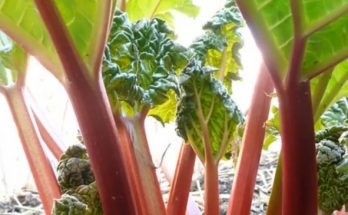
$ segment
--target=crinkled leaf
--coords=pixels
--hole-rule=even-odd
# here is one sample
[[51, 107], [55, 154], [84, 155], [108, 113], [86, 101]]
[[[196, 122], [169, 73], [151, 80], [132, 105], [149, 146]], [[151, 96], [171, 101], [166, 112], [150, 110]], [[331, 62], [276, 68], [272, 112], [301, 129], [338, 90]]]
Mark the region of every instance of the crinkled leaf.
[[215, 74], [215, 76], [218, 80], [222, 81], [230, 93], [231, 91], [231, 84], [232, 80], [240, 79], [238, 72], [241, 67], [239, 51], [242, 45], [241, 36], [238, 30], [242, 25], [242, 19], [237, 8], [233, 2], [229, 1], [224, 8], [219, 11], [204, 27], [205, 31], [204, 35], [196, 40], [191, 46], [195, 51], [200, 60], [204, 62], [206, 66], [210, 66], [218, 68], [218, 70]]
[[84, 203], [80, 201], [75, 197], [70, 195], [64, 194], [63, 194], [60, 199], [56, 200], [55, 199], [54, 207], [53, 207], [51, 215], [92, 215], [90, 211], [88, 210], [88, 206]]
[[316, 157], [317, 161], [318, 183], [318, 192], [319, 208], [328, 214], [332, 214], [333, 211], [341, 209], [343, 204], [347, 202], [348, 198], [347, 193], [348, 195], [347, 177], [348, 179], [347, 170], [345, 167], [346, 159], [345, 157], [347, 156], [345, 148], [339, 141], [343, 135], [347, 132], [347, 127], [337, 126], [339, 127], [330, 127], [320, 131], [316, 133]]
[[64, 193], [60, 199], [56, 200], [52, 211], [52, 215], [60, 215], [64, 214], [71, 215], [102, 215], [103, 213], [98, 191], [97, 190], [95, 179], [89, 161], [85, 147], [81, 145], [71, 145], [61, 157], [57, 169], [58, 177], [58, 181], [61, 189]]
[[[317, 0], [290, 1], [270, 0], [239, 0], [238, 3], [245, 7], [246, 15], [257, 31], [258, 42], [264, 49], [268, 49], [268, 56], [266, 57], [268, 65], [274, 65], [272, 69], [277, 70], [283, 79], [285, 79], [290, 63], [290, 58], [295, 35], [293, 26], [299, 27], [300, 31], [298, 35], [298, 39], [303, 39], [307, 38], [302, 64], [302, 76], [313, 77], [319, 72], [333, 66], [340, 61], [348, 57], [348, 46], [346, 45], [348, 37], [348, 0], [337, 1]], [[299, 8], [299, 11], [291, 11], [289, 2], [293, 2], [295, 8]], [[298, 18], [300, 22], [294, 22], [294, 17]], [[299, 26], [301, 21], [303, 26]]]
[[130, 21], [135, 21], [139, 20], [143, 18], [159, 18], [166, 21], [168, 23], [173, 27], [172, 23], [174, 18], [172, 12], [174, 11], [179, 12], [188, 16], [193, 17], [197, 16], [199, 12], [199, 7], [198, 7], [192, 3], [192, 0], [129, 0], [127, 4], [126, 11], [129, 15]]
[[[192, 145], [201, 161], [204, 163], [205, 143], [211, 148], [212, 156], [215, 160], [219, 160], [224, 156], [226, 147], [231, 143], [237, 125], [243, 121], [243, 116], [227, 92], [225, 87], [217, 80], [213, 76], [214, 69], [202, 66], [200, 61], [192, 61], [185, 69], [180, 76], [181, 89], [183, 92], [179, 101], [176, 120], [177, 120], [177, 130], [179, 134]], [[204, 137], [206, 133], [207, 138]]]
[[319, 131], [319, 132], [316, 133], [315, 138], [316, 143], [317, 143], [323, 140], [329, 140], [335, 142], [339, 142], [339, 139], [344, 132], [348, 130], [348, 127], [344, 126], [332, 126]]
[[[110, 101], [114, 109], [124, 115], [131, 115], [141, 111], [144, 107], [149, 108], [153, 108], [166, 102], [172, 98], [168, 95], [170, 91], [178, 92], [178, 85], [176, 73], [186, 65], [189, 57], [189, 52], [183, 47], [171, 40], [172, 33], [162, 20], [157, 19], [149, 20], [141, 20], [133, 24], [129, 22], [126, 14], [117, 11], [114, 18], [104, 62], [103, 73], [104, 81]], [[160, 116], [158, 110], [156, 116], [161, 118], [162, 122], [168, 120], [167, 116]]]
[[347, 97], [341, 99], [334, 104], [326, 111], [324, 113], [321, 117], [321, 120], [324, 125], [324, 126], [328, 127], [333, 126], [348, 126], [348, 101]]
[[87, 185], [81, 185], [77, 187], [77, 188], [73, 190], [69, 190], [67, 193], [75, 197], [85, 204], [87, 205], [87, 210], [91, 212], [89, 213], [92, 215], [103, 215], [102, 208], [100, 200], [98, 191], [97, 190], [96, 183], [95, 181]]
[[[0, 27], [20, 44], [31, 54], [37, 57], [39, 61], [58, 77], [62, 77], [62, 66], [49, 35], [42, 21], [38, 10], [36, 7], [34, 0], [0, 0]], [[97, 52], [99, 41], [102, 34], [98, 34], [105, 26], [108, 20], [104, 20], [105, 8], [110, 2], [101, 0], [86, 1], [82, 0], [56, 0], [55, 3], [75, 45], [81, 57], [88, 67], [92, 68], [99, 57]]]
[[347, 131], [343, 132], [339, 138], [338, 140], [340, 144], [346, 147], [347, 149], [348, 145], [348, 128]]
[[10, 39], [4, 33], [0, 32], [0, 85], [7, 86], [16, 82], [17, 80], [18, 75], [24, 74], [26, 70], [27, 62], [27, 55], [24, 50]]
[[60, 187], [62, 191], [66, 191], [70, 189], [74, 189], [81, 185], [88, 185], [95, 180], [87, 154], [86, 150], [83, 146], [77, 145], [73, 145], [68, 148], [66, 152], [62, 155], [57, 168], [58, 178], [58, 182]]
[[347, 181], [341, 180], [342, 174], [337, 172], [335, 166], [331, 165], [323, 165], [318, 168], [318, 205], [320, 209], [328, 214], [332, 214], [333, 210], [340, 210], [345, 203], [346, 203], [348, 199], [346, 194], [348, 193]]
[[345, 153], [343, 146], [342, 146], [336, 142], [327, 139], [323, 139], [318, 143], [316, 145], [316, 156], [317, 164], [320, 165], [328, 165], [335, 164], [339, 163], [342, 159], [342, 157]]

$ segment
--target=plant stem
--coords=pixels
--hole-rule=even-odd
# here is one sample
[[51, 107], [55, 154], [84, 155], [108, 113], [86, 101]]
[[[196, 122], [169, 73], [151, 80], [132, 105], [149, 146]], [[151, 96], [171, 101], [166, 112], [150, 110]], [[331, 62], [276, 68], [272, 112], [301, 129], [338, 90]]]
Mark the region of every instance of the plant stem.
[[225, 74], [225, 70], [226, 70], [228, 55], [227, 57], [227, 48], [224, 48], [223, 52], [222, 53], [222, 59], [219, 67], [218, 76], [218, 80], [220, 80], [223, 84]]
[[317, 214], [317, 183], [316, 160], [315, 151], [314, 128], [310, 89], [310, 83], [306, 81], [292, 84], [288, 86], [284, 93], [278, 93], [279, 99], [282, 145], [282, 160], [283, 164], [282, 181], [282, 193], [283, 205], [282, 214], [287, 215], [300, 214], [313, 215]]
[[126, 12], [126, 8], [127, 4], [126, 0], [121, 0], [120, 10], [123, 12]]
[[[129, 193], [131, 184], [129, 178], [126, 174], [124, 159], [120, 149], [126, 140], [120, 138], [125, 138], [118, 134], [114, 123], [111, 112], [106, 103], [104, 95], [100, 89], [93, 89], [84, 83], [79, 83], [70, 86], [73, 88], [68, 88], [68, 93], [74, 107], [83, 137], [96, 179], [98, 189], [103, 205], [103, 211], [105, 215], [124, 214], [134, 214], [135, 206]], [[99, 87], [102, 88], [101, 84]]]
[[194, 93], [197, 105], [197, 115], [202, 131], [201, 135], [203, 138], [204, 153], [205, 175], [205, 183], [204, 206], [204, 211], [205, 215], [215, 215], [220, 213], [219, 202], [219, 195], [218, 172], [218, 164], [219, 158], [215, 159], [212, 152], [212, 148], [210, 139], [208, 126], [206, 120], [204, 117], [202, 106], [196, 84], [194, 81], [193, 85]]
[[145, 200], [143, 200], [145, 195], [144, 190], [143, 192], [141, 181], [142, 179], [139, 171], [138, 170], [134, 147], [129, 133], [126, 124], [125, 119], [122, 119], [118, 114], [114, 114], [114, 118], [118, 132], [120, 137], [123, 141], [122, 154], [127, 162], [127, 166], [126, 171], [130, 181], [132, 185], [130, 188], [130, 194], [136, 206], [135, 211], [136, 209], [136, 214], [147, 214], [149, 210]]
[[128, 127], [132, 143], [134, 148], [133, 148], [136, 161], [137, 168], [141, 178], [140, 182], [142, 191], [146, 197], [141, 200], [146, 203], [148, 210], [146, 214], [157, 215], [155, 214], [161, 215], [165, 214], [165, 208], [158, 180], [156, 174], [155, 169], [150, 152], [148, 144], [145, 130], [144, 125], [144, 121], [148, 110], [145, 110], [141, 113], [137, 114], [134, 118], [130, 118], [127, 122], [126, 126]]
[[219, 201], [219, 193], [218, 172], [218, 163], [216, 163], [213, 159], [209, 159], [205, 161], [205, 167], [204, 188], [204, 214], [207, 215], [216, 215], [220, 214]]
[[99, 78], [93, 78], [88, 74], [95, 74], [95, 71], [88, 71], [87, 67], [83, 62], [76, 49], [53, 1], [39, 0], [35, 0], [39, 12], [52, 40], [63, 66], [66, 77], [64, 84], [75, 111], [95, 176], [97, 185], [105, 215], [130, 214], [135, 214], [135, 206], [129, 193], [131, 184], [125, 170], [126, 166], [121, 152], [122, 142], [119, 138], [103, 84], [99, 73]]
[[282, 172], [282, 167], [281, 156], [279, 156], [278, 162], [276, 170], [275, 177], [273, 183], [272, 190], [270, 198], [269, 203], [267, 210], [266, 215], [281, 215], [282, 211], [282, 176], [281, 178]]
[[232, 188], [228, 211], [228, 215], [240, 215], [249, 214], [251, 205], [258, 167], [260, 159], [263, 142], [264, 140], [265, 128], [264, 124], [268, 118], [271, 100], [272, 99], [270, 95], [273, 90], [272, 80], [267, 72], [266, 66], [262, 63], [253, 94], [252, 101], [250, 106], [242, 143], [242, 147], [239, 156], [235, 177]]
[[54, 131], [45, 114], [44, 115], [44, 110], [42, 110], [35, 99], [33, 94], [29, 91], [25, 91], [28, 92], [28, 97], [26, 97], [27, 100], [33, 113], [40, 135], [44, 141], [44, 142], [50, 151], [57, 160], [59, 160], [64, 151], [63, 146], [64, 146], [63, 141]]
[[60, 142], [60, 140], [58, 140], [58, 136], [54, 134], [50, 131], [53, 129], [48, 129], [48, 124], [42, 122], [42, 118], [38, 117], [36, 113], [34, 111], [34, 117], [37, 124], [37, 125], [40, 135], [44, 141], [44, 142], [50, 151], [57, 160], [59, 160], [61, 155], [63, 154], [63, 149], [59, 146], [62, 145], [57, 143]]
[[44, 207], [46, 214], [50, 214], [53, 204], [54, 199], [60, 198], [61, 193], [54, 173], [50, 164], [45, 154], [37, 134], [37, 129], [33, 123], [33, 117], [29, 107], [26, 104], [23, 90], [16, 85], [10, 88], [6, 88], [4, 95], [9, 105], [14, 121], [16, 125], [21, 142], [35, 182], [37, 188], [39, 192], [40, 198]]
[[185, 214], [191, 184], [195, 161], [196, 159], [196, 155], [190, 144], [186, 144], [182, 144], [178, 160], [176, 167], [174, 178], [171, 184], [171, 188], [169, 198], [167, 205], [167, 215], [172, 215]]

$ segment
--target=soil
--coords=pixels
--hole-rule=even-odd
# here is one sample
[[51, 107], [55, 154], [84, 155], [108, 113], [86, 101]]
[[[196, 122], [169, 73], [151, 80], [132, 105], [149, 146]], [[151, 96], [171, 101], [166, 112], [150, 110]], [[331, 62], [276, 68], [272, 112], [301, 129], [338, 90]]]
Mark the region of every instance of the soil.
[[[261, 215], [265, 214], [272, 186], [278, 156], [277, 153], [267, 152], [263, 152], [258, 172], [250, 215]], [[38, 194], [35, 190], [24, 189], [19, 192], [6, 196], [0, 196], [0, 215], [43, 215], [44, 213]], [[232, 165], [232, 161], [221, 161], [219, 167], [219, 187], [220, 191], [221, 213], [222, 215], [226, 214], [231, 187], [235, 173]], [[203, 209], [204, 182], [203, 180], [204, 176], [202, 170], [194, 175], [190, 194], [192, 198], [196, 203], [201, 212]], [[159, 178], [165, 202], [168, 197], [170, 187], [169, 184], [165, 178], [163, 173], [159, 172]]]

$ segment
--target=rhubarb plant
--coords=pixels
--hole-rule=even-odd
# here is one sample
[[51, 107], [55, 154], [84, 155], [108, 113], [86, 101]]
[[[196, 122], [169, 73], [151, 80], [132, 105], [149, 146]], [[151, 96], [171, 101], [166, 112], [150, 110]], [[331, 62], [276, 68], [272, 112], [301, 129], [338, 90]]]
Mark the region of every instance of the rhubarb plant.
[[161, 214], [165, 213], [165, 209], [155, 172], [146, 137], [144, 125], [144, 120], [147, 115], [153, 116], [158, 119], [163, 123], [172, 121], [174, 117], [176, 105], [175, 98], [175, 94], [178, 94], [178, 83], [176, 75], [186, 64], [190, 56], [189, 52], [183, 47], [172, 40], [173, 33], [166, 25], [164, 21], [156, 18], [151, 20], [144, 19], [140, 20], [133, 24], [129, 21], [126, 13], [116, 10], [105, 54], [103, 69], [103, 79], [113, 112], [117, 124], [124, 124], [130, 135], [128, 150], [124, 149], [123, 153], [135, 158], [135, 162], [129, 165], [138, 171], [141, 177], [133, 180], [140, 184], [137, 192], [150, 197], [142, 201], [142, 210], [149, 214]]
[[[237, 109], [227, 92], [223, 92], [224, 88], [214, 76], [220, 77], [227, 87], [231, 88], [231, 77], [236, 77], [240, 66], [237, 55], [240, 45], [240, 35], [236, 33], [241, 24], [235, 6], [230, 3], [206, 25], [206, 33], [203, 37], [196, 40], [189, 50], [171, 41], [172, 34], [163, 21], [158, 19], [146, 20], [140, 20], [133, 24], [129, 21], [126, 14], [116, 11], [105, 55], [103, 71], [104, 83], [118, 124], [125, 124], [130, 133], [132, 142], [136, 150], [124, 154], [133, 153], [137, 160], [135, 166], [142, 171], [141, 176], [150, 175], [143, 170], [151, 168], [151, 157], [144, 158], [148, 150], [147, 144], [142, 142], [144, 138], [138, 138], [144, 129], [143, 121], [146, 115], [154, 116], [163, 123], [174, 120], [176, 101], [175, 95], [179, 98], [177, 119], [178, 127], [184, 126], [185, 120], [189, 118], [190, 111], [183, 110], [189, 98], [184, 98], [192, 89], [186, 89], [190, 82], [178, 82], [177, 74], [181, 74], [179, 79], [189, 76], [190, 70], [197, 71], [196, 78], [208, 79], [200, 83], [206, 93], [205, 100], [215, 95], [219, 95], [223, 101], [207, 101], [201, 105], [205, 110], [210, 109], [210, 117], [220, 116], [223, 120], [209, 125], [209, 129], [217, 131], [219, 126], [223, 126], [223, 132], [212, 135], [215, 139], [210, 143], [215, 150], [213, 155], [208, 155], [214, 157], [214, 172], [217, 171], [218, 162], [230, 147], [235, 128], [242, 120], [241, 114]], [[203, 142], [193, 142], [181, 133], [185, 140], [192, 144], [193, 148], [201, 148], [195, 152], [204, 161]], [[218, 208], [218, 196], [214, 195], [206, 204]], [[153, 193], [154, 188], [149, 189], [151, 179], [143, 183], [143, 192]], [[160, 208], [156, 209], [161, 201], [157, 199], [152, 207], [152, 213], [159, 212]], [[170, 200], [169, 207], [174, 209], [166, 211], [170, 214], [175, 210]], [[212, 184], [212, 189], [217, 195], [217, 184]], [[218, 67], [216, 70], [211, 67], [203, 68], [203, 64]], [[216, 173], [213, 179], [217, 181]], [[226, 111], [222, 116], [218, 114]], [[202, 132], [195, 135], [203, 135]], [[182, 115], [185, 111], [187, 116]], [[206, 120], [212, 123], [211, 119]], [[210, 72], [200, 72], [206, 70]]]
[[202, 66], [202, 61], [194, 60], [187, 66], [180, 76], [180, 82], [183, 93], [178, 104], [177, 121], [179, 134], [191, 144], [197, 155], [205, 166], [205, 214], [219, 214], [218, 170], [217, 172], [219, 160], [225, 156], [226, 150], [231, 143], [235, 129], [239, 123], [243, 121], [242, 115], [228, 93], [225, 87], [213, 77], [214, 68]]
[[[144, 118], [150, 114], [163, 122], [172, 121], [176, 113], [179, 134], [190, 144], [206, 168], [206, 214], [218, 214], [217, 169], [218, 162], [225, 154], [237, 125], [243, 118], [230, 97], [231, 80], [238, 78], [239, 61], [237, 56], [240, 40], [237, 30], [242, 23], [233, 3], [220, 12], [205, 26], [206, 34], [195, 42], [188, 50], [172, 41], [173, 36], [160, 17], [170, 23], [174, 10], [193, 16], [197, 14], [197, 9], [190, 0], [174, 1], [151, 1], [141, 2], [136, 0], [122, 1], [121, 8], [129, 12], [130, 22], [124, 13], [117, 12], [113, 19], [116, 1], [59, 1], [29, 0], [24, 2], [17, 0], [0, 0], [0, 27], [8, 36], [23, 48], [25, 52], [16, 45], [2, 49], [0, 73], [1, 91], [9, 102], [25, 149], [32, 168], [36, 168], [29, 149], [41, 145], [33, 119], [24, 97], [24, 81], [27, 55], [33, 55], [58, 79], [67, 92], [74, 108], [95, 177], [95, 184], [82, 190], [84, 195], [97, 186], [104, 214], [166, 214], [148, 147], [144, 126]], [[348, 79], [346, 69], [347, 47], [348, 1], [244, 0], [235, 0], [263, 55], [265, 64], [261, 68], [243, 140], [246, 146], [243, 154], [250, 151], [253, 142], [257, 145], [255, 157], [259, 156], [264, 129], [263, 124], [268, 113], [270, 98], [264, 95], [272, 92], [272, 81], [275, 87], [279, 101], [280, 131], [282, 138], [282, 203], [280, 209], [283, 214], [317, 214], [317, 181], [314, 126], [327, 108], [340, 98], [347, 95], [346, 83]], [[229, 214], [245, 214], [251, 198], [250, 193], [253, 181], [252, 176], [245, 181], [237, 180], [234, 186], [248, 193], [245, 198], [235, 198], [240, 192], [232, 191]], [[46, 181], [52, 184], [50, 193], [44, 201], [46, 212], [50, 210], [52, 197], [60, 194], [51, 175]], [[242, 171], [243, 166], [250, 168], [254, 175], [256, 167], [241, 155], [238, 166], [241, 171], [237, 176], [242, 177], [248, 170]], [[86, 208], [85, 204], [78, 204], [78, 197], [69, 197], [57, 206]], [[36, 147], [41, 156], [39, 164], [44, 163], [45, 158], [42, 149]], [[45, 172], [52, 172], [46, 163]], [[138, 20], [143, 17], [151, 18], [148, 20]], [[241, 205], [245, 210], [236, 210]], [[258, 158], [251, 161], [257, 164]]]
[[[277, 91], [279, 105], [282, 142], [282, 201], [282, 214], [317, 214], [317, 188], [313, 113], [310, 80], [320, 77], [322, 83], [331, 79], [326, 74], [343, 66], [342, 62], [348, 57], [348, 50], [344, 44], [347, 39], [346, 29], [347, 23], [347, 1], [336, 2], [318, 1], [273, 1], [242, 1], [236, 0], [241, 12], [253, 34], [256, 41], [263, 54], [264, 59]], [[325, 93], [330, 93], [324, 84], [317, 84], [318, 92], [313, 90], [315, 110], [326, 110], [320, 107], [327, 105], [321, 99]], [[329, 94], [329, 102], [334, 102], [332, 98], [339, 92], [330, 91], [334, 94]], [[306, 168], [301, 167], [306, 162]], [[276, 14], [273, 9], [277, 9]], [[343, 83], [347, 80], [343, 78]]]
[[30, 54], [35, 56], [62, 84], [67, 91], [75, 110], [91, 161], [92, 166], [95, 166], [96, 180], [103, 204], [105, 214], [126, 213], [133, 213], [134, 209], [131, 199], [127, 192], [130, 184], [125, 173], [125, 166], [121, 156], [120, 145], [120, 137], [115, 131], [115, 124], [111, 116], [111, 112], [107, 103], [105, 93], [101, 84], [99, 71], [110, 22], [115, 4], [115, 1], [72, 2], [68, 4], [63, 1], [28, 1], [24, 2], [18, 1], [1, 1], [0, 24], [1, 28]]

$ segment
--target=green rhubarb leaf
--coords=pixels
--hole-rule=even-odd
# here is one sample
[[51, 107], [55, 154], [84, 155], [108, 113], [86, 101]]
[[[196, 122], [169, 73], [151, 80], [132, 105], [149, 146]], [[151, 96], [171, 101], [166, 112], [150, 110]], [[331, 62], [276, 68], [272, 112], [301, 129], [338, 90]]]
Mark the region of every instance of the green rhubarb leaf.
[[35, 5], [34, 0], [26, 0], [28, 1], [14, 0], [8, 1], [4, 0], [0, 0], [0, 27], [11, 37], [18, 43], [22, 45], [28, 52], [38, 58], [41, 62], [45, 66], [56, 73], [62, 68], [52, 43], [41, 19], [38, 11]]
[[[318, 0], [314, 1], [310, 0], [297, 1], [261, 0], [238, 0], [238, 5], [244, 9], [244, 14], [248, 19], [260, 46], [263, 51], [267, 51], [266, 63], [279, 73], [282, 78], [285, 79], [289, 67], [295, 38], [306, 42], [302, 64], [301, 71], [303, 78], [311, 78], [333, 66], [348, 57], [348, 46], [346, 45], [348, 38], [348, 0], [336, 1]], [[290, 10], [290, 2], [292, 3], [294, 10]], [[295, 35], [295, 26], [298, 30], [298, 34]]]
[[[19, 44], [20, 44], [31, 54], [38, 58], [38, 60], [59, 78], [62, 78], [62, 65], [55, 50], [54, 46], [37, 9], [34, 0], [28, 0], [24, 1], [20, 0], [0, 0], [0, 27]], [[91, 72], [100, 58], [100, 52], [103, 48], [104, 44], [102, 31], [106, 30], [107, 26], [108, 20], [106, 7], [113, 6], [114, 1], [92, 0], [94, 1], [68, 0], [56, 0], [54, 2], [60, 13], [63, 21], [67, 28], [74, 44], [81, 57]]]
[[204, 163], [205, 157], [205, 153], [210, 147], [211, 154], [207, 155], [213, 157], [217, 162], [225, 155], [227, 146], [232, 144], [233, 135], [238, 124], [244, 121], [241, 113], [223, 85], [217, 80], [213, 76], [214, 69], [210, 67], [203, 67], [201, 61], [193, 60], [180, 75], [180, 81], [182, 93], [179, 101], [176, 119], [177, 123], [177, 133], [192, 145], [201, 161]]
[[321, 120], [323, 124], [325, 127], [338, 126], [348, 126], [348, 98], [346, 97], [341, 99], [335, 103], [326, 111], [324, 113], [321, 117]]
[[232, 81], [240, 78], [238, 72], [241, 67], [239, 52], [239, 50], [242, 46], [241, 36], [238, 31], [242, 25], [242, 19], [238, 10], [233, 1], [229, 1], [222, 10], [221, 10], [204, 26], [205, 34], [194, 42], [191, 46], [197, 54], [198, 58], [203, 61], [206, 66], [211, 66], [219, 69], [215, 74], [215, 76], [218, 80], [222, 81], [230, 93]]
[[8, 86], [15, 83], [17, 80], [18, 76], [22, 75], [25, 73], [27, 65], [27, 55], [25, 51], [4, 34], [5, 33], [0, 32], [0, 86]]
[[315, 105], [316, 109], [314, 110], [315, 116], [314, 118], [317, 123], [321, 115], [331, 106], [337, 101], [342, 98], [348, 96], [348, 61], [344, 61], [334, 68], [331, 74], [325, 74], [318, 76], [311, 81], [312, 91], [314, 88], [318, 91], [323, 91], [323, 93], [317, 95], [313, 93], [312, 99], [315, 103], [315, 101], [319, 100], [318, 105]]
[[137, 21], [143, 18], [159, 18], [166, 21], [172, 27], [174, 27], [173, 24], [174, 17], [173, 14], [174, 11], [179, 12], [188, 16], [193, 17], [197, 16], [199, 12], [199, 7], [193, 4], [191, 0], [129, 0], [127, 4], [126, 11], [128, 13], [129, 17], [132, 22]]
[[[172, 108], [171, 112], [175, 111], [175, 107], [170, 100], [174, 98], [169, 93], [173, 91], [178, 93], [178, 83], [176, 73], [182, 69], [187, 63], [190, 56], [189, 52], [182, 46], [174, 42], [171, 38], [173, 35], [166, 25], [164, 21], [158, 19], [146, 20], [141, 20], [133, 24], [128, 19], [127, 14], [117, 11], [114, 17], [113, 24], [108, 43], [104, 62], [103, 73], [104, 81], [111, 105], [115, 111], [128, 116], [141, 112], [144, 108], [151, 109], [163, 104], [164, 106]], [[166, 109], [159, 113], [158, 109], [150, 112], [164, 123], [173, 117], [167, 116]], [[170, 102], [165, 104], [168, 100]]]
[[175, 118], [176, 113], [177, 97], [175, 91], [171, 90], [169, 90], [168, 93], [168, 97], [167, 101], [161, 104], [156, 106], [153, 108], [149, 110], [148, 115], [153, 117], [164, 124], [165, 123], [173, 122]]

